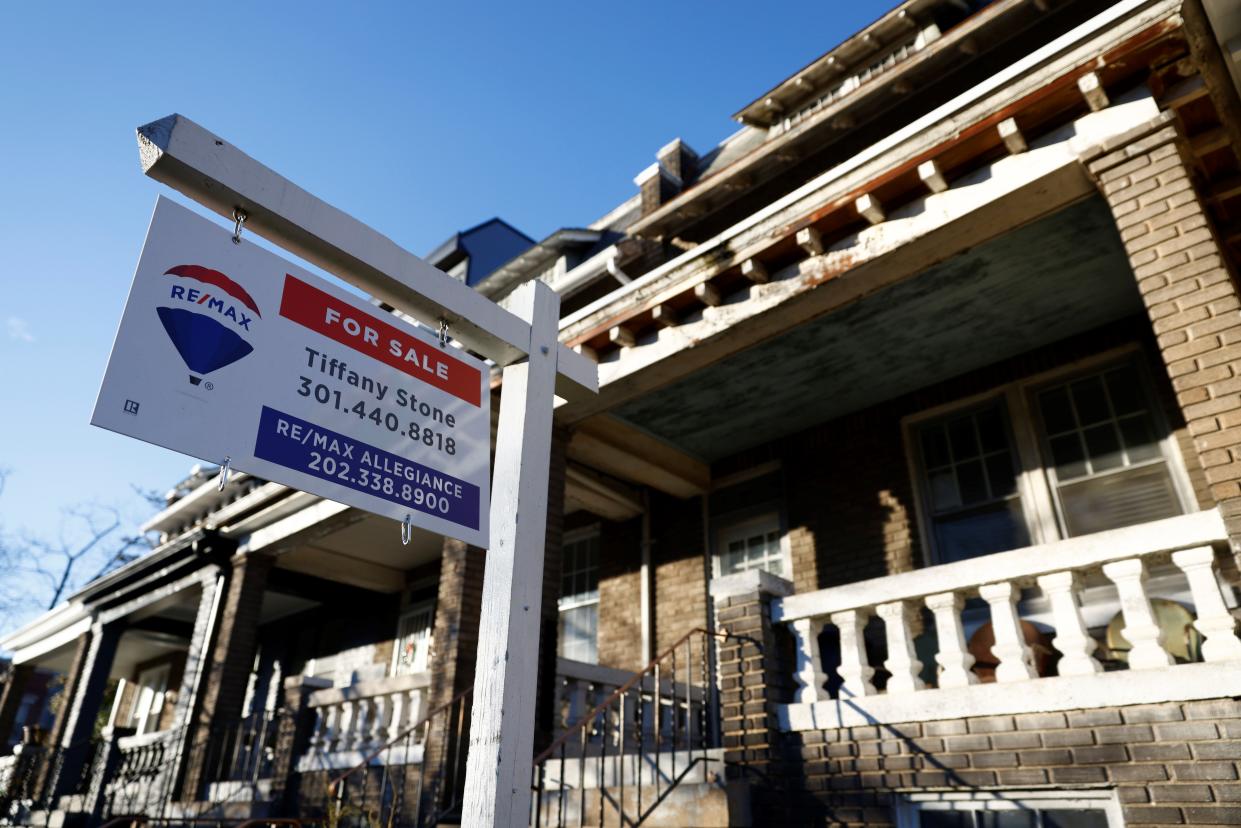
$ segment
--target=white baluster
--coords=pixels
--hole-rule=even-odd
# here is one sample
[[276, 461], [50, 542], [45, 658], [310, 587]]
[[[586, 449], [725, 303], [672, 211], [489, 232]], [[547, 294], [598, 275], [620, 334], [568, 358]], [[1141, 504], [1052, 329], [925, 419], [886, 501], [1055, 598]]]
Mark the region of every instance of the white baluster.
[[843, 680], [839, 693], [841, 699], [873, 695], [877, 692], [871, 681], [874, 670], [869, 664], [863, 634], [868, 614], [862, 610], [849, 610], [831, 614], [830, 619], [839, 631], [841, 659], [837, 672]]
[[340, 712], [338, 704], [328, 704], [320, 707], [320, 714], [324, 723], [323, 731], [322, 750], [329, 752], [336, 749], [339, 735], [339, 720]]
[[991, 621], [995, 642], [991, 649], [999, 664], [995, 672], [996, 680], [1001, 683], [1027, 680], [1038, 677], [1033, 662], [1033, 653], [1025, 642], [1024, 635], [1016, 609], [1017, 589], [1012, 583], [1004, 582], [984, 585], [979, 590], [981, 596], [990, 605]]
[[327, 708], [323, 707], [314, 707], [315, 715], [315, 722], [310, 740], [310, 745], [313, 750], [318, 751], [325, 750], [330, 736], [328, 728], [327, 717]]
[[1202, 647], [1202, 657], [1209, 662], [1241, 659], [1241, 641], [1235, 633], [1237, 623], [1224, 602], [1214, 571], [1215, 552], [1209, 545], [1179, 551], [1172, 554], [1173, 561], [1187, 576], [1193, 597], [1197, 619], [1194, 623], [1195, 628], [1205, 637]]
[[372, 750], [380, 747], [387, 741], [384, 737], [387, 731], [387, 720], [391, 698], [388, 694], [381, 694], [372, 698], [371, 707], [373, 714], [368, 724], [367, 743]]
[[1143, 559], [1134, 559], [1117, 561], [1104, 565], [1103, 571], [1117, 586], [1125, 624], [1122, 634], [1133, 646], [1127, 657], [1131, 669], [1155, 668], [1174, 664], [1174, 660], [1163, 647], [1164, 634], [1154, 614], [1153, 608], [1145, 591], [1146, 568]]
[[579, 679], [570, 679], [570, 685], [567, 692], [568, 697], [567, 720], [565, 724], [566, 729], [573, 726], [583, 718], [588, 711], [587, 700], [588, 687], [586, 681]]
[[[415, 688], [408, 691], [407, 700], [407, 715], [405, 729], [414, 726], [421, 720], [424, 697], [423, 690]], [[425, 735], [428, 728], [424, 725], [420, 733], [414, 733], [414, 740], [420, 744], [425, 740]]]
[[918, 677], [923, 666], [916, 656], [910, 629], [910, 607], [905, 601], [899, 601], [877, 605], [876, 611], [884, 621], [888, 652], [888, 658], [884, 666], [891, 674], [887, 688], [890, 694], [914, 692], [925, 688], [924, 682]]
[[1062, 655], [1057, 668], [1060, 676], [1087, 675], [1102, 672], [1102, 665], [1092, 656], [1098, 645], [1088, 633], [1081, 616], [1080, 607], [1077, 595], [1081, 588], [1081, 577], [1072, 571], [1063, 571], [1040, 576], [1036, 581], [1051, 603], [1056, 634], [1052, 644]]
[[[817, 639], [824, 626], [822, 619], [804, 618], [792, 622], [791, 626], [796, 640], [796, 664], [794, 677], [798, 685], [796, 692], [796, 701], [802, 703], [826, 700], [829, 696], [824, 688], [826, 676], [822, 669], [822, 663]], [[744, 652], [739, 657], [744, 658]]]
[[408, 692], [399, 691], [391, 695], [391, 714], [388, 725], [385, 741], [392, 742], [399, 738], [404, 730], [408, 706]]
[[352, 750], [356, 742], [356, 728], [358, 716], [357, 699], [345, 699], [340, 704], [340, 710], [338, 722], [338, 737], [335, 750], [340, 751]]
[[976, 659], [967, 650], [961, 617], [964, 600], [962, 596], [954, 593], [942, 593], [927, 596], [924, 601], [934, 615], [938, 642], [937, 662], [939, 666], [938, 687], [943, 688], [962, 687], [977, 683], [978, 679], [971, 669]]

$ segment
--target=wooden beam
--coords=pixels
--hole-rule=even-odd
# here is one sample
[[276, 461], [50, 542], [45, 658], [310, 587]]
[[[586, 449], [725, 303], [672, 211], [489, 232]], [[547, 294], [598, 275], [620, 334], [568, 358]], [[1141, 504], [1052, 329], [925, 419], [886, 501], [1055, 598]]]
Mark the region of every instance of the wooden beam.
[[767, 284], [770, 280], [770, 276], [766, 268], [761, 262], [756, 259], [751, 258], [746, 260], [742, 263], [741, 270], [742, 275], [750, 281], [756, 284]]
[[630, 483], [646, 485], [681, 498], [703, 494], [710, 487], [710, 469], [707, 464], [664, 441], [610, 416], [599, 415], [580, 422], [571, 439], [568, 451], [569, 459]]
[[798, 231], [796, 235], [796, 243], [809, 255], [813, 256], [822, 254], [825, 250], [820, 231], [813, 227], [805, 227]]
[[679, 316], [673, 308], [666, 304], [661, 303], [652, 309], [652, 319], [658, 325], [665, 328], [675, 327], [679, 322]]
[[636, 346], [636, 338], [633, 332], [629, 328], [622, 326], [613, 326], [609, 332], [609, 339], [612, 343], [624, 348], [630, 348]]
[[855, 200], [855, 207], [858, 213], [865, 218], [873, 225], [881, 223], [886, 220], [886, 213], [881, 204], [871, 194], [863, 194]]
[[1208, 96], [1208, 91], [1202, 75], [1196, 74], [1177, 83], [1166, 91], [1164, 95], [1160, 97], [1159, 102], [1162, 109], [1177, 109]]
[[1009, 118], [1000, 122], [997, 126], [998, 132], [1010, 154], [1019, 154], [1028, 151], [1028, 144], [1014, 118]]
[[1091, 111], [1099, 111], [1106, 108], [1109, 104], [1109, 98], [1096, 73], [1090, 72], [1078, 78], [1077, 85]]
[[925, 184], [932, 193], [940, 193], [946, 191], [949, 186], [937, 162], [933, 159], [924, 162], [919, 165], [917, 169], [920, 180]]
[[1191, 138], [1189, 143], [1191, 150], [1196, 156], [1200, 157], [1230, 146], [1230, 138], [1228, 132], [1224, 127], [1220, 126], [1209, 130]]
[[[530, 340], [529, 324], [458, 280], [454, 279], [355, 218], [321, 200], [189, 119], [175, 114], [137, 128], [141, 168], [146, 175], [168, 185], [230, 220], [235, 208], [247, 211], [246, 229], [336, 275], [374, 297], [434, 328], [442, 317], [448, 321], [452, 338], [503, 367], [526, 358]], [[557, 349], [557, 394], [566, 399], [585, 399], [598, 392], [597, 366], [561, 344]]]
[[642, 514], [643, 510], [640, 495], [630, 487], [617, 481], [608, 479], [580, 465], [569, 463], [566, 469], [566, 514], [580, 509], [613, 521], [629, 520]]
[[720, 305], [722, 301], [719, 291], [709, 283], [704, 282], [695, 286], [693, 291], [696, 298], [704, 304], [712, 307], [716, 307]]

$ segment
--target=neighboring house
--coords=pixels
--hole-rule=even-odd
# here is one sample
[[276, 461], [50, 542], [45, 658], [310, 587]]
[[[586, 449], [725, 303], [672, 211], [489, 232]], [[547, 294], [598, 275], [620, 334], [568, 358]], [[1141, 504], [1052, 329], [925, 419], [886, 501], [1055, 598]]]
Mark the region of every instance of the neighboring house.
[[494, 218], [455, 234], [432, 251], [426, 258], [428, 262], [461, 281], [472, 287], [477, 286], [498, 267], [533, 245], [535, 241], [500, 218]]
[[[472, 284], [495, 298], [536, 277], [565, 295], [560, 340], [599, 361], [599, 397], [558, 406], [552, 444], [532, 823], [684, 825], [1100, 826], [1241, 824], [1241, 639], [1236, 635], [1241, 534], [1241, 66], [1241, 6], [1207, 0], [1033, 1], [909, 0], [743, 108], [738, 133], [702, 155], [674, 140], [636, 180], [637, 194], [595, 223], [513, 247]], [[2, 766], [15, 819], [39, 822], [54, 810], [221, 820], [260, 816], [427, 825], [452, 820], [459, 806], [486, 552], [422, 533], [403, 546], [394, 523], [239, 473], [221, 493], [207, 475], [194, 478], [143, 528], [161, 535], [158, 547], [1, 642], [18, 664], [62, 673], [67, 695], [44, 746], [25, 745]], [[432, 257], [451, 272], [460, 252]]]

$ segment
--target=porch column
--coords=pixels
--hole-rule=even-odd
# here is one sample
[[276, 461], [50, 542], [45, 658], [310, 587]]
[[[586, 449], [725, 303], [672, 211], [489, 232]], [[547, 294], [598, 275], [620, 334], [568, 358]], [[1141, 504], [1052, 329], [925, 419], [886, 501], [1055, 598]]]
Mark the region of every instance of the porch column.
[[57, 721], [57, 738], [52, 744], [61, 750], [63, 758], [55, 778], [47, 780], [56, 795], [63, 794], [81, 775], [84, 763], [90, 755], [89, 745], [101, 706], [108, 679], [123, 627], [121, 621], [106, 624], [96, 623], [88, 634], [80, 640], [65, 690], [66, 700]]
[[[791, 582], [762, 570], [749, 570], [712, 579], [710, 586], [718, 632], [730, 635], [718, 642], [718, 684], [720, 692], [722, 745], [725, 759], [724, 771], [729, 790], [730, 812], [736, 803], [738, 816], [761, 815], [763, 823], [784, 824], [802, 783], [797, 741], [800, 734], [782, 732], [777, 719], [776, 704], [794, 700], [796, 663], [786, 663], [786, 641], [771, 620], [771, 602], [794, 592]], [[754, 779], [779, 779], [783, 782], [777, 795], [772, 787], [758, 782], [747, 794], [753, 798], [748, 807], [744, 804], [748, 786]], [[808, 640], [812, 653], [818, 654], [817, 640]], [[807, 694], [818, 697], [819, 689], [811, 687]]]
[[[13, 666], [8, 679], [0, 693], [0, 751], [7, 747], [7, 742], [14, 728], [16, 716], [28, 683], [34, 672], [34, 664], [27, 663]], [[20, 734], [17, 734], [17, 741], [20, 741]]]
[[1224, 517], [1235, 551], [1241, 550], [1241, 393], [1241, 312], [1241, 298], [1180, 150], [1181, 137], [1171, 116], [1166, 114], [1085, 154], [1082, 158], [1114, 215], [1176, 395], [1212, 495]]
[[175, 701], [173, 725], [175, 753], [172, 757], [174, 786], [179, 791], [179, 780], [183, 780], [187, 771], [193, 715], [206, 671], [212, 636], [219, 613], [219, 607], [224, 589], [224, 575], [212, 567], [202, 580], [198, 605], [187, 651], [185, 665]]
[[[268, 574], [275, 561], [273, 556], [250, 553], [230, 558], [227, 583], [221, 594], [219, 612], [207, 659], [196, 694], [196, 710], [190, 713], [190, 734], [181, 799], [195, 800], [200, 793], [212, 728], [236, 723], [240, 718], [245, 694], [255, 655], [257, 629]], [[203, 619], [203, 602], [200, 602], [199, 616], [196, 622], [196, 634]]]

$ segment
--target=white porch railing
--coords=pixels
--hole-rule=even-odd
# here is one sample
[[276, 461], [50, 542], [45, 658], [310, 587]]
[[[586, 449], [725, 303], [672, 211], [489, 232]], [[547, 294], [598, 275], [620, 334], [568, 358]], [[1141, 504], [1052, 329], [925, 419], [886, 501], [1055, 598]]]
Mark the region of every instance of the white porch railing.
[[[783, 724], [794, 730], [1143, 703], [1241, 694], [1241, 642], [1235, 633], [1231, 588], [1222, 586], [1219, 571], [1227, 536], [1221, 516], [1213, 510], [778, 599], [772, 603], [772, 622], [788, 624], [797, 641], [796, 701], [781, 710]], [[1151, 567], [1171, 568], [1182, 591], [1175, 597], [1193, 605], [1195, 630], [1203, 637], [1200, 663], [1177, 664], [1169, 652], [1147, 588]], [[966, 641], [965, 601], [980, 596], [994, 635], [995, 683], [980, 684]], [[1123, 613], [1123, 636], [1132, 645], [1127, 654], [1127, 671], [1105, 672], [1096, 655], [1097, 643], [1087, 630], [1118, 610]], [[1022, 620], [1055, 629], [1052, 647], [1061, 653], [1056, 677], [1039, 677]], [[931, 612], [936, 636], [935, 687], [927, 687], [915, 644], [912, 621], [923, 605]], [[872, 615], [882, 620], [888, 655], [882, 666], [890, 675], [882, 693], [872, 681], [876, 667], [869, 663], [863, 632]], [[835, 699], [824, 688], [828, 675], [817, 641], [826, 625], [835, 626], [840, 639], [838, 675], [843, 680]], [[1021, 602], [1023, 587], [1040, 589], [1043, 598]]]
[[[424, 672], [357, 683], [347, 687], [332, 687], [315, 691], [308, 696], [308, 704], [315, 714], [315, 723], [306, 755], [299, 760], [299, 771], [353, 768], [405, 732], [407, 728], [419, 721], [426, 711], [426, 696], [431, 674]], [[417, 733], [410, 739], [401, 739], [400, 744], [385, 749], [371, 761], [378, 765], [419, 763], [422, 759], [425, 733]]]
[[[671, 745], [679, 726], [681, 738], [693, 741], [699, 738], [701, 725], [695, 716], [687, 715], [689, 708], [703, 708], [707, 701], [706, 676], [700, 674], [700, 665], [690, 664], [682, 657], [682, 664], [676, 665], [676, 675], [659, 676], [659, 693], [655, 692], [655, 675], [643, 676], [640, 691], [636, 683], [624, 700], [627, 743], [637, 747], [639, 726], [643, 743], [655, 743], [654, 728], [659, 727], [661, 739]], [[624, 670], [558, 658], [555, 709], [557, 735], [575, 725], [637, 675]], [[584, 745], [577, 741], [565, 748], [568, 756], [591, 752], [603, 743], [603, 724], [588, 731]], [[663, 665], [669, 674], [673, 668], [672, 663]], [[654, 708], [657, 703], [660, 707], [658, 717]]]

